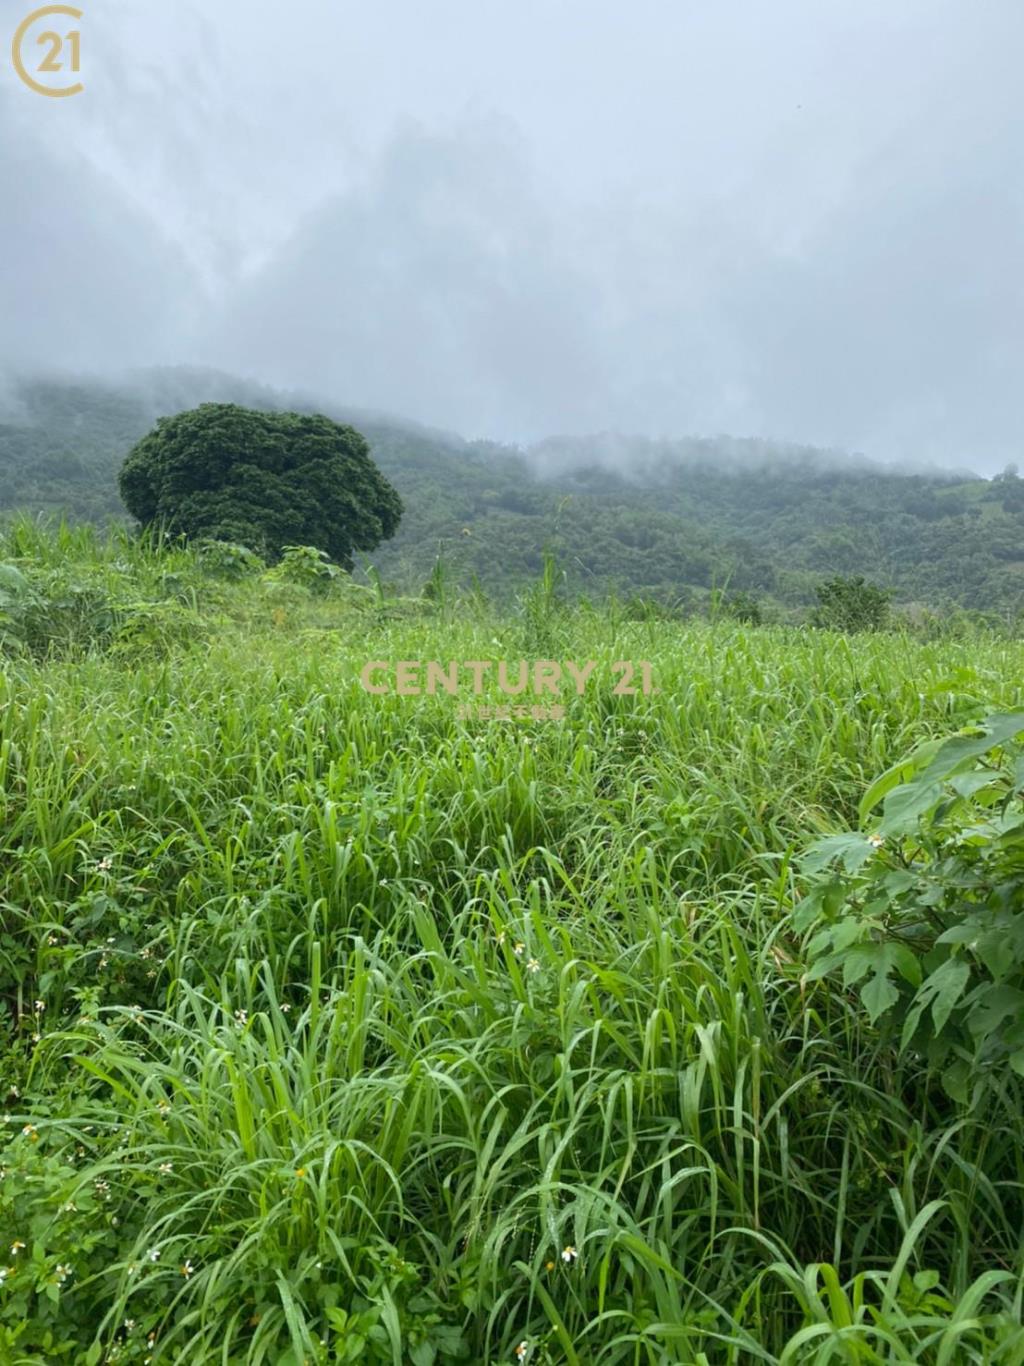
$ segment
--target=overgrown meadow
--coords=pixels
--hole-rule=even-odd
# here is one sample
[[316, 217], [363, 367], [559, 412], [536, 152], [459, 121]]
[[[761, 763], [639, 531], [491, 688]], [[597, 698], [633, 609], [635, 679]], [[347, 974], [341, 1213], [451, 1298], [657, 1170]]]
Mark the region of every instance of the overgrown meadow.
[[[320, 577], [299, 559], [270, 574], [225, 550], [204, 552], [20, 523], [0, 538], [0, 1320], [0, 1362], [159, 1363], [671, 1363], [1022, 1362], [1022, 1076], [999, 1063], [957, 1096], [851, 971], [818, 960], [796, 912], [816, 884], [804, 856], [824, 836], [864, 837], [878, 823], [860, 805], [872, 782], [916, 747], [1024, 705], [1024, 643], [988, 635], [940, 640], [636, 618], [614, 605], [560, 607], [551, 573], [502, 616], [436, 577], [428, 599], [412, 601]], [[584, 697], [567, 690], [565, 720], [459, 720], [454, 697], [368, 696], [358, 678], [367, 660], [598, 660]], [[914, 876], [906, 837], [878, 837], [864, 856], [881, 877]], [[651, 661], [658, 695], [613, 696], [616, 660]], [[892, 992], [914, 989], [913, 969], [895, 952]], [[885, 916], [870, 901], [864, 943], [876, 943]]]

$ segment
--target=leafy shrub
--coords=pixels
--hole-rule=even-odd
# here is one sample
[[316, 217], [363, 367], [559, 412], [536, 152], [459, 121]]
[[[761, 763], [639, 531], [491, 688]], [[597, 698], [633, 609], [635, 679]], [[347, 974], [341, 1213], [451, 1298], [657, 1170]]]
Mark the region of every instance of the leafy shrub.
[[246, 546], [240, 544], [218, 540], [206, 540], [198, 544], [197, 551], [201, 567], [208, 573], [222, 577], [237, 580], [259, 573], [265, 566], [261, 558]]
[[847, 577], [835, 576], [817, 588], [818, 606], [812, 615], [812, 624], [822, 628], [846, 632], [856, 632], [882, 629], [888, 621], [892, 593], [864, 580], [863, 576]]
[[0, 648], [18, 649], [27, 644], [30, 614], [38, 602], [38, 595], [23, 573], [16, 566], [9, 564], [0, 564]]
[[38, 656], [110, 642], [116, 626], [116, 617], [110, 596], [100, 583], [71, 580], [58, 572], [33, 581], [12, 565], [0, 565], [0, 647], [15, 651], [25, 649]]
[[[119, 1241], [133, 1231], [109, 1212], [102, 1187], [83, 1183], [75, 1166], [74, 1148], [63, 1154], [50, 1152], [33, 1124], [11, 1132], [7, 1119], [0, 1131], [0, 1238], [3, 1242], [0, 1269], [3, 1311], [0, 1327], [0, 1361], [98, 1362], [101, 1353], [90, 1349], [94, 1300], [88, 1283], [116, 1259]], [[138, 1333], [140, 1348], [145, 1335]]]
[[152, 603], [142, 602], [120, 606], [117, 612], [117, 622], [111, 646], [114, 653], [131, 656], [143, 654], [165, 655], [175, 648], [184, 647], [207, 634], [206, 621], [193, 610], [172, 599], [168, 601]]
[[113, 640], [117, 625], [117, 616], [114, 601], [102, 585], [85, 582], [62, 583], [54, 582], [49, 588], [45, 602], [33, 616], [33, 645], [42, 651], [86, 649], [94, 645], [105, 646]]
[[[40, 658], [97, 649], [133, 653], [152, 650], [163, 654], [171, 645], [186, 644], [204, 632], [195, 594], [179, 573], [163, 572], [154, 584], [145, 587], [130, 573], [98, 570], [82, 573], [67, 569], [36, 572], [32, 578], [13, 565], [0, 564], [0, 649], [12, 653], [28, 653]], [[140, 590], [161, 594], [162, 600], [150, 601], [140, 597]]]
[[726, 615], [737, 621], [751, 625], [763, 625], [763, 616], [760, 603], [752, 594], [745, 592], [736, 592], [726, 596], [721, 605]]
[[884, 814], [876, 834], [844, 833], [819, 841], [802, 864], [815, 883], [795, 911], [796, 929], [809, 932], [810, 980], [840, 970], [846, 987], [857, 986], [870, 1018], [898, 1030], [900, 1048], [923, 1053], [930, 1065], [943, 1068], [943, 1083], [954, 1098], [966, 1099], [971, 1082], [984, 1082], [1004, 1063], [1024, 1077], [1024, 743], [1024, 713], [995, 715], [955, 738], [924, 742], [874, 782], [861, 801], [861, 821], [881, 802]]
[[302, 586], [315, 593], [326, 593], [336, 581], [345, 577], [343, 570], [331, 562], [326, 552], [310, 546], [285, 546], [279, 563], [263, 575], [264, 581], [270, 585], [283, 584]]

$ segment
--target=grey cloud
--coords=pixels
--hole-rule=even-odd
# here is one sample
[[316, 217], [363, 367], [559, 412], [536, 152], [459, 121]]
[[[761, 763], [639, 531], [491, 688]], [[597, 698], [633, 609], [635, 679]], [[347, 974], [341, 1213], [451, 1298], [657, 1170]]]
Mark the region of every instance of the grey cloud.
[[117, 183], [37, 137], [30, 120], [17, 116], [15, 97], [0, 97], [0, 182], [5, 188], [0, 210], [0, 361], [20, 369], [57, 366], [88, 368], [132, 363], [141, 353], [155, 358], [174, 355], [184, 343], [184, 330], [193, 318], [195, 280], [182, 254], [164, 240], [151, 217], [131, 206]]
[[618, 429], [661, 436], [731, 432], [993, 469], [1020, 454], [1023, 432], [1024, 94], [1017, 72], [1024, 17], [1019, 1], [837, 0], [724, 1], [712, 7], [643, 0], [628, 9], [610, 0], [483, 1], [469, 12], [461, 0], [364, 8], [312, 0], [298, 17], [230, 0], [215, 9], [187, 0], [172, 14], [151, 0], [111, 0], [91, 31], [95, 64], [77, 115], [0, 87], [0, 174], [18, 193], [0, 205], [0, 247], [20, 267], [0, 282], [1, 354], [60, 365], [203, 361], [267, 381], [501, 440]]
[[418, 419], [461, 427], [471, 433], [550, 431], [571, 409], [584, 426], [598, 420], [608, 372], [596, 338], [595, 281], [576, 270], [560, 227], [539, 191], [519, 139], [504, 123], [475, 121], [443, 136], [409, 126], [394, 139], [367, 183], [320, 208], [267, 267], [229, 299], [209, 345], [209, 355], [224, 364], [233, 358], [247, 369], [373, 407], [403, 408]]

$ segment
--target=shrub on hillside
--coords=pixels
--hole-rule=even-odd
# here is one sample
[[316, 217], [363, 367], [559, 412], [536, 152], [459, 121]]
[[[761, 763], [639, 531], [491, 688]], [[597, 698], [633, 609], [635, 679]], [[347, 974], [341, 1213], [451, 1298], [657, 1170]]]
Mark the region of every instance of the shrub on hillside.
[[882, 629], [888, 622], [892, 593], [866, 581], [863, 576], [848, 577], [836, 576], [816, 588], [818, 606], [812, 615], [812, 623], [817, 627], [846, 632], [854, 632]]
[[340, 579], [344, 577], [343, 571], [336, 565], [332, 564], [325, 553], [311, 546], [284, 546], [282, 550], [280, 561], [263, 575], [264, 582], [272, 586], [285, 584], [303, 587], [316, 594], [324, 594]]
[[259, 556], [245, 546], [235, 543], [212, 539], [199, 542], [196, 548], [200, 564], [206, 573], [228, 579], [238, 580], [260, 572], [265, 568], [265, 564]]

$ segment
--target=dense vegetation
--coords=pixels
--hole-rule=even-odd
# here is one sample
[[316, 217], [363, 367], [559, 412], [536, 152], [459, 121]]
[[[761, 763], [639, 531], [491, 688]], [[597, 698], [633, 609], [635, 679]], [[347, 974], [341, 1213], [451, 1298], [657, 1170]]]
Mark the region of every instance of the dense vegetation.
[[351, 571], [353, 551], [371, 551], [395, 533], [403, 509], [398, 495], [371, 461], [365, 439], [354, 429], [320, 415], [260, 412], [234, 404], [208, 404], [162, 419], [129, 453], [117, 476], [123, 503], [144, 529], [156, 529], [192, 539], [236, 543], [275, 561], [288, 546], [315, 546], [337, 566]]
[[[1011, 722], [951, 754], [940, 743], [989, 715], [1023, 706], [1024, 644], [981, 632], [963, 640], [627, 619], [619, 608], [562, 610], [550, 573], [505, 611], [453, 595], [439, 575], [428, 600], [395, 600], [294, 553], [269, 572], [230, 547], [183, 549], [19, 522], [0, 541], [0, 1057], [0, 1357], [13, 1362], [516, 1363], [1007, 1363], [1024, 1361], [1021, 1077], [988, 1048], [956, 1085], [904, 1024], [916, 991], [900, 942], [935, 953], [935, 917], [1019, 915], [1022, 761]], [[540, 658], [598, 662], [584, 695], [567, 694], [564, 721], [458, 719], [456, 697], [368, 696], [357, 679], [365, 661]], [[962, 940], [937, 946], [989, 992], [1020, 991], [1004, 953]], [[963, 994], [933, 1023], [947, 1052], [976, 1037]], [[650, 660], [658, 693], [615, 696], [613, 663]], [[988, 999], [985, 1039], [1000, 1035], [999, 1000]], [[826, 955], [869, 953], [868, 975]], [[940, 769], [903, 758], [923, 741]], [[886, 834], [872, 825], [884, 797]]]
[[692, 608], [704, 604], [717, 588], [754, 597], [769, 617], [784, 618], [810, 612], [823, 577], [864, 575], [912, 613], [961, 607], [1015, 623], [1024, 602], [1024, 481], [1013, 475], [993, 481], [941, 473], [904, 475], [831, 453], [751, 441], [551, 440], [526, 452], [425, 430], [376, 415], [338, 409], [202, 371], [147, 372], [121, 387], [73, 381], [34, 381], [13, 385], [0, 418], [0, 508], [66, 512], [86, 520], [124, 517], [115, 474], [128, 451], [161, 417], [212, 399], [271, 409], [322, 410], [366, 434], [373, 459], [399, 493], [408, 511], [396, 537], [372, 556], [381, 573], [404, 591], [420, 591], [440, 548], [465, 584], [475, 575], [492, 596], [538, 575], [545, 546], [556, 549], [578, 591], [598, 596], [612, 588]]

